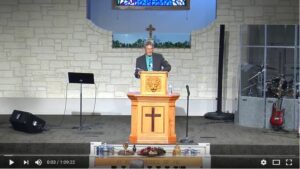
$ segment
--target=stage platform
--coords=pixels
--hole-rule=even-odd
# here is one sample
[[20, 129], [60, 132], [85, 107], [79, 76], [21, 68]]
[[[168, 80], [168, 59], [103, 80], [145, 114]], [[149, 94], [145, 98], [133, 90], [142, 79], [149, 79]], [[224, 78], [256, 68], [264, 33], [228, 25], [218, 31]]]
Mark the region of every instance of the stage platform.
[[[121, 144], [127, 141], [130, 133], [130, 116], [83, 116], [84, 125], [91, 128], [80, 131], [71, 127], [79, 126], [79, 116], [64, 116], [39, 116], [47, 122], [47, 130], [39, 134], [32, 134], [16, 131], [10, 125], [8, 115], [0, 115], [0, 150], [1, 154], [37, 155], [47, 155], [51, 154], [56, 155], [90, 155], [90, 142], [105, 142], [109, 144]], [[241, 167], [241, 165], [253, 164], [260, 165], [262, 159], [266, 159], [268, 162], [275, 158], [279, 158], [283, 160], [289, 159], [293, 159], [293, 166], [289, 167], [299, 166], [299, 138], [297, 132], [276, 132], [269, 129], [259, 129], [239, 126], [232, 122], [207, 120], [202, 117], [190, 117], [190, 121], [189, 134], [190, 138], [194, 140], [195, 144], [202, 143], [210, 143], [211, 167]], [[185, 137], [185, 117], [179, 116], [176, 119], [176, 132], [178, 140]]]

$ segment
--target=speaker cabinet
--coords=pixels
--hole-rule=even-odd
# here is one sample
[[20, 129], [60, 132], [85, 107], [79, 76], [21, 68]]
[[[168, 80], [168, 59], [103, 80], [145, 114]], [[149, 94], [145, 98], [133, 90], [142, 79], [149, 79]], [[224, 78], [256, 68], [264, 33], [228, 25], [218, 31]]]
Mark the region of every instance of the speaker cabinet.
[[43, 131], [45, 126], [45, 124], [46, 122], [38, 117], [28, 112], [21, 111], [17, 110], [14, 110], [10, 118], [10, 122], [15, 130], [21, 131], [29, 133], [39, 133]]

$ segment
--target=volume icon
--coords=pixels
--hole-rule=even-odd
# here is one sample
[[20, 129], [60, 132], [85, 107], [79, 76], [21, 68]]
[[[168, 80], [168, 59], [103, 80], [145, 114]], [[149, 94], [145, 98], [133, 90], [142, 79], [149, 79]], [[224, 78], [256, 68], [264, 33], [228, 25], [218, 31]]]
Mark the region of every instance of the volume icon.
[[42, 164], [42, 160], [40, 159], [39, 159], [35, 161], [35, 164], [39, 166], [43, 165]]

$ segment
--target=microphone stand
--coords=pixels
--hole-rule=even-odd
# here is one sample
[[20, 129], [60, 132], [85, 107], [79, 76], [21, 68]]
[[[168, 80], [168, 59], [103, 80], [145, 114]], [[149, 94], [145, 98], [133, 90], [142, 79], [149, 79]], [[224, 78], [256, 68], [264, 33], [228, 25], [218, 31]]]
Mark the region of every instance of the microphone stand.
[[189, 98], [190, 94], [189, 87], [190, 86], [186, 85], [187, 93], [188, 93], [187, 98], [187, 108], [186, 123], [186, 137], [180, 140], [180, 143], [186, 144], [193, 143], [194, 141], [190, 139], [189, 140], [188, 134], [189, 118]]

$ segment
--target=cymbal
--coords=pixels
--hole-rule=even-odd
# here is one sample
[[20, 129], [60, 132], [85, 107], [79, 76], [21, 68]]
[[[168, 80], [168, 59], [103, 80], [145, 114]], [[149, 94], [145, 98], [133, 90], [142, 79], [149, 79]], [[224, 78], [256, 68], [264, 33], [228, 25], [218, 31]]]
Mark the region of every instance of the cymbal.
[[[274, 67], [272, 67], [267, 65], [266, 68], [266, 69], [273, 70], [278, 70]], [[265, 67], [262, 65], [256, 65], [256, 67], [258, 67], [262, 69], [263, 68]]]
[[242, 71], [246, 71], [245, 72], [250, 70], [250, 69], [254, 67], [254, 65], [247, 63], [245, 63], [241, 65], [241, 67]]

